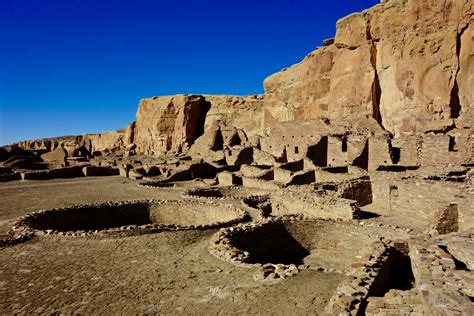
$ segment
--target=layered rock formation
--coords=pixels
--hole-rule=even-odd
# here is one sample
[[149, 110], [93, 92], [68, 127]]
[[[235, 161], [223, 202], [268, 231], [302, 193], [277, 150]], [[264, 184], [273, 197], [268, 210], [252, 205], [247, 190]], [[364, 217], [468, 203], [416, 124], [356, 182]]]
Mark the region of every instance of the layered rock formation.
[[361, 13], [353, 14], [338, 21], [334, 44], [319, 49], [309, 54], [302, 62], [269, 77], [264, 83], [266, 93], [264, 125], [268, 128], [278, 122], [291, 121], [302, 121], [324, 116], [334, 120], [356, 121], [363, 117], [371, 116], [376, 119], [383, 128], [396, 135], [422, 131], [428, 122], [459, 118], [469, 113], [473, 102], [474, 83], [472, 74], [474, 69], [473, 42], [473, 5], [471, 1], [458, 0], [440, 1], [393, 0], [385, 2]]
[[179, 153], [189, 148], [196, 138], [200, 136], [203, 132], [203, 127], [206, 115], [211, 105], [201, 96], [178, 95], [174, 96], [157, 97], [141, 100], [137, 114], [134, 133], [134, 141], [140, 153], [150, 155], [161, 154], [167, 152]]
[[246, 130], [248, 134], [256, 134], [260, 132], [260, 127], [262, 114], [263, 98], [259, 96], [250, 96], [244, 97], [219, 95], [215, 96], [189, 95], [177, 95], [142, 99], [140, 102], [134, 132], [134, 141], [137, 145], [138, 152], [147, 155], [157, 155], [167, 153], [180, 153], [185, 152], [189, 149], [196, 139], [218, 122], [230, 126]]
[[25, 149], [52, 151], [60, 147], [73, 157], [82, 146], [90, 153], [122, 151], [152, 156], [185, 154], [222, 160], [252, 147], [253, 152], [262, 151], [280, 161], [292, 161], [313, 156], [323, 156], [329, 165], [355, 164], [365, 166], [369, 155], [373, 161], [368, 164], [376, 168], [382, 164], [399, 164], [422, 165], [456, 163], [469, 163], [473, 161], [471, 132], [474, 92], [474, 3], [466, 0], [389, 0], [362, 12], [345, 17], [337, 22], [335, 38], [324, 41], [325, 45], [306, 56], [303, 61], [268, 77], [264, 82], [265, 95], [236, 96], [182, 95], [147, 98], [140, 101], [135, 122], [129, 125], [122, 131], [49, 140], [23, 142], [17, 145]]

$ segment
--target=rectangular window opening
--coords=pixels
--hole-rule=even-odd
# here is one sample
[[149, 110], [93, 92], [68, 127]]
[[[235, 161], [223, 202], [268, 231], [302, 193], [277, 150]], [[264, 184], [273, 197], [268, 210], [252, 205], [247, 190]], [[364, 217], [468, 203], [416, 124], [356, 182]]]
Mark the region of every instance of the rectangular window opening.
[[457, 139], [453, 136], [449, 136], [449, 152], [457, 152], [458, 150], [456, 140]]
[[344, 137], [342, 139], [342, 152], [347, 152], [347, 139], [348, 138]]

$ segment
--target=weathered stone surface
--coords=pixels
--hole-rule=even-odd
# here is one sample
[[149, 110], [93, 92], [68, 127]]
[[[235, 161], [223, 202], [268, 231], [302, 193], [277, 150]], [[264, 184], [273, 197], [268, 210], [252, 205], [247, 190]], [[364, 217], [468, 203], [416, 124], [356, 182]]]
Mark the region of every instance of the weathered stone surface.
[[100, 152], [117, 149], [123, 146], [123, 137], [124, 133], [116, 131], [109, 131], [104, 133], [96, 134], [88, 134], [84, 135], [84, 144], [90, 144], [89, 146], [85, 146], [90, 153], [96, 152]]
[[115, 168], [108, 167], [88, 166], [84, 167], [83, 167], [82, 171], [85, 177], [86, 176], [111, 176], [118, 175], [120, 174], [119, 169]]
[[[187, 151], [197, 138], [208, 131], [207, 136], [217, 132], [215, 126], [229, 126], [229, 129], [219, 128], [220, 137], [227, 131], [229, 132], [228, 138], [236, 137], [240, 140], [248, 138], [244, 132], [237, 132], [236, 128], [251, 134], [256, 134], [260, 132], [263, 101], [263, 96], [250, 96], [244, 97], [215, 95], [217, 96], [187, 95], [168, 96], [141, 100], [133, 133], [133, 141], [137, 144], [139, 153], [150, 155], [157, 155], [169, 152], [177, 153]], [[225, 140], [230, 142], [231, 138]], [[128, 131], [127, 135], [132, 133]]]
[[435, 0], [421, 1], [410, 0], [385, 2], [361, 13], [353, 14], [338, 21], [335, 44], [312, 52], [300, 63], [273, 75], [266, 79], [264, 85], [266, 90], [264, 120], [264, 128], [271, 128], [276, 122], [309, 120], [321, 116], [326, 116], [334, 120], [355, 120], [364, 116], [372, 116], [386, 129], [396, 135], [403, 133], [421, 131], [428, 122], [460, 117], [469, 111], [473, 98], [473, 54], [472, 4], [468, 1], [454, 0], [440, 2]]
[[223, 186], [232, 186], [238, 184], [237, 177], [232, 173], [227, 171], [223, 171], [225, 172], [222, 172], [217, 175], [218, 179], [218, 183]]
[[263, 109], [264, 95], [235, 96], [225, 95], [205, 95], [204, 97], [211, 105], [205, 121], [205, 129], [211, 127], [214, 122], [219, 122], [225, 125], [234, 127], [245, 131], [249, 135], [259, 134], [261, 130], [261, 122], [263, 114], [262, 109]]
[[149, 155], [157, 155], [169, 152], [178, 153], [188, 149], [199, 136], [204, 132], [203, 127], [206, 114], [209, 109], [210, 105], [203, 96], [189, 95], [171, 96], [157, 97], [141, 100], [138, 110], [134, 133], [134, 141], [137, 145], [138, 152]]
[[446, 207], [441, 209], [437, 211], [434, 217], [431, 229], [433, 233], [442, 234], [448, 234], [453, 232], [457, 232], [459, 228], [458, 219], [458, 206], [455, 202]]
[[466, 265], [466, 268], [472, 271], [474, 270], [474, 244], [460, 238], [461, 239], [455, 239], [451, 240], [448, 244], [448, 249], [451, 254], [458, 260], [462, 262]]
[[41, 158], [46, 162], [54, 163], [65, 166], [66, 162], [67, 153], [62, 147], [58, 147], [58, 148], [50, 152], [41, 155]]

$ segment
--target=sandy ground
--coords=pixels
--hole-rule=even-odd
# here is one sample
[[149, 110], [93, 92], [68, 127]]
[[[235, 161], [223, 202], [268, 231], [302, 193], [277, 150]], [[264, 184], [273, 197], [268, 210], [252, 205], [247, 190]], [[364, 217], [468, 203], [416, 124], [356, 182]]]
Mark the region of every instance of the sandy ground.
[[275, 284], [263, 284], [253, 280], [254, 269], [239, 268], [214, 258], [207, 252], [207, 245], [212, 232], [186, 232], [182, 231], [116, 239], [89, 240], [85, 239], [61, 239], [57, 238], [39, 239], [0, 251], [0, 311], [10, 313], [92, 313], [97, 314], [126, 313], [205, 314], [229, 313], [262, 314], [314, 314], [322, 311], [343, 275], [306, 270], [294, 277], [285, 279]]
[[[317, 314], [321, 312], [344, 275], [306, 270], [295, 276], [273, 283], [261, 283], [253, 280], [254, 269], [240, 268], [215, 258], [208, 253], [207, 247], [214, 230], [168, 232], [132, 237], [103, 239], [45, 238], [37, 237], [28, 242], [0, 250], [0, 313], [64, 313], [107, 314], [127, 313], [196, 314]], [[25, 182], [0, 183], [0, 234], [5, 234], [18, 216], [41, 209], [102, 201], [150, 198], [177, 199], [184, 189], [151, 189], [137, 187], [136, 182], [117, 177]], [[241, 204], [237, 201], [232, 201], [236, 206]]]

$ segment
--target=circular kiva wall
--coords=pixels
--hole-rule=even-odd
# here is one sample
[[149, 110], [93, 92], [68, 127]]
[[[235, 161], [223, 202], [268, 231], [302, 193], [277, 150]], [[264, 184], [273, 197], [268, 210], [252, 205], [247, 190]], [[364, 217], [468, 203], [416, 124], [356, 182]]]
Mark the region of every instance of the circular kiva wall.
[[[218, 187], [192, 188], [187, 190], [182, 193], [182, 197], [190, 198], [205, 199], [243, 199], [256, 194], [251, 191], [259, 191], [255, 190], [249, 191], [248, 189], [237, 186], [220, 186]], [[257, 192], [257, 196], [260, 196], [259, 193]]]
[[264, 222], [240, 224], [236, 226], [222, 229], [214, 235], [209, 250], [212, 254], [221, 259], [245, 267], [260, 266], [268, 264], [299, 265], [318, 270], [343, 272], [348, 271], [361, 253], [374, 242], [380, 239], [383, 234], [390, 238], [407, 237], [403, 232], [389, 231], [385, 228], [361, 226], [357, 224], [330, 220], [318, 219], [280, 217], [271, 219]]
[[163, 230], [204, 229], [228, 226], [244, 220], [247, 216], [246, 212], [227, 205], [223, 205], [213, 202], [205, 201], [143, 200], [141, 201], [132, 201], [110, 202], [39, 211], [28, 215], [20, 219], [13, 227], [14, 231], [27, 231], [31, 230], [38, 234], [72, 236], [106, 235], [110, 234], [129, 235], [145, 233], [151, 233]]

